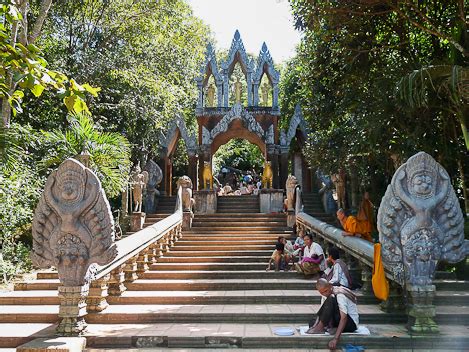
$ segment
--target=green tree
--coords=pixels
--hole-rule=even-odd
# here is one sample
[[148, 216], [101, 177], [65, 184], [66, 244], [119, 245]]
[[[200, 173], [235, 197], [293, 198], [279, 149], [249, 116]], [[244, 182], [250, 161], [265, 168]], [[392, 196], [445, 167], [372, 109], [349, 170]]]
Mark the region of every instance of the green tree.
[[[303, 39], [297, 51], [297, 56], [287, 65], [282, 84], [282, 115], [291, 116], [295, 101], [301, 102], [305, 117], [309, 122], [313, 131], [307, 153], [308, 159], [313, 166], [335, 173], [340, 166], [358, 170], [363, 186], [371, 187], [377, 201], [384, 192], [386, 184], [399, 164], [417, 151], [424, 150], [437, 158], [449, 172], [455, 185], [464, 189], [464, 160], [460, 156], [465, 154], [463, 133], [454, 129], [458, 109], [465, 109], [464, 85], [454, 85], [450, 75], [429, 81], [427, 73], [412, 75], [413, 81], [409, 86], [409, 73], [423, 68], [459, 65], [464, 70], [464, 57], [467, 53], [465, 35], [461, 35], [461, 20], [465, 17], [461, 1], [399, 1], [322, 1], [290, 0], [298, 27], [304, 31]], [[403, 102], [396, 90], [399, 82], [408, 87], [422, 87], [418, 90], [406, 89], [406, 97], [428, 99], [429, 105], [412, 106]], [[463, 88], [456, 92], [452, 87]]]
[[85, 91], [95, 95], [99, 90], [87, 84], [79, 85], [72, 79], [60, 72], [48, 69], [46, 60], [41, 56], [41, 50], [34, 44], [39, 36], [53, 0], [44, 0], [40, 3], [38, 15], [30, 29], [28, 25], [28, 14], [30, 5], [28, 0], [4, 0], [0, 5], [0, 18], [4, 19], [0, 25], [0, 90], [2, 125], [6, 127], [10, 126], [11, 113], [22, 112], [22, 102], [27, 90], [37, 97], [41, 96], [45, 89], [51, 89], [63, 100], [69, 111], [79, 112], [88, 110], [85, 100]]
[[130, 171], [130, 145], [126, 138], [117, 133], [109, 132], [103, 132], [94, 125], [90, 117], [85, 114], [69, 115], [70, 127], [64, 132], [58, 130], [42, 132], [46, 139], [45, 144], [49, 146], [50, 154], [44, 158], [42, 165], [46, 167], [56, 167], [61, 163], [68, 158], [75, 158], [82, 161], [84, 156], [89, 155], [89, 167], [96, 173], [102, 184], [107, 196], [111, 198], [118, 196], [127, 184]]
[[[195, 128], [194, 107], [197, 97], [197, 92], [193, 79], [198, 73], [208, 37], [208, 29], [200, 20], [193, 16], [189, 5], [183, 0], [170, 1], [96, 0], [65, 0], [54, 4], [50, 12], [50, 21], [46, 23], [40, 43], [44, 49], [50, 65], [81, 81], [87, 81], [102, 88], [101, 94], [89, 103], [95, 121], [108, 130], [123, 133], [133, 146], [133, 160], [146, 159], [147, 155], [158, 148], [161, 134], [177, 113], [182, 113], [188, 117], [188, 125]], [[49, 95], [47, 102], [30, 102], [20, 120], [32, 123], [36, 128], [49, 129], [58, 124], [64, 125], [63, 110], [56, 108], [56, 98]]]

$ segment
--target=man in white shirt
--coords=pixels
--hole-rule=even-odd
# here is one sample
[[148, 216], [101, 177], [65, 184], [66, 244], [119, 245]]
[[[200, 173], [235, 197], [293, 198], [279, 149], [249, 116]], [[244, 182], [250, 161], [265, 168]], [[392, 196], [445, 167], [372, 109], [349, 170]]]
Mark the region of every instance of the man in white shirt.
[[342, 332], [353, 332], [358, 329], [359, 317], [356, 302], [356, 298], [352, 291], [344, 287], [338, 287], [331, 284], [325, 279], [322, 278], [317, 281], [316, 287], [322, 296], [321, 306], [317, 314], [317, 320], [307, 332], [313, 334], [322, 334], [328, 329], [336, 328], [334, 338], [329, 342], [328, 347], [332, 350], [336, 348]]
[[303, 254], [303, 258], [301, 262], [295, 264], [296, 271], [302, 273], [306, 275], [311, 275], [316, 274], [325, 270], [326, 266], [324, 252], [321, 246], [317, 243], [313, 242], [311, 234], [305, 234], [303, 239], [305, 244]]
[[[337, 286], [343, 286], [348, 288], [352, 288], [352, 279], [348, 270], [346, 263], [341, 260], [340, 257], [339, 250], [335, 247], [330, 247], [328, 251], [328, 257], [327, 261], [332, 263], [332, 268], [326, 269], [325, 275], [326, 273], [326, 278], [332, 285]], [[329, 273], [327, 270], [330, 270]]]

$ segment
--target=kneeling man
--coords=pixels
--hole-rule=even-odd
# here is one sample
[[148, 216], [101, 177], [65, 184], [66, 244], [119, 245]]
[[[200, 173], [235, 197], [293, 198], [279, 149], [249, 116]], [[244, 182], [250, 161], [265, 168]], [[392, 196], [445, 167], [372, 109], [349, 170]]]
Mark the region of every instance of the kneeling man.
[[316, 287], [322, 296], [321, 306], [317, 314], [317, 318], [315, 322], [307, 332], [313, 334], [323, 334], [327, 329], [331, 333], [334, 328], [336, 328], [334, 338], [330, 341], [328, 345], [330, 349], [335, 349], [343, 332], [353, 332], [357, 329], [359, 322], [358, 312], [356, 303], [357, 301], [356, 297], [352, 291], [344, 287], [340, 287], [334, 286], [324, 279], [318, 279]]

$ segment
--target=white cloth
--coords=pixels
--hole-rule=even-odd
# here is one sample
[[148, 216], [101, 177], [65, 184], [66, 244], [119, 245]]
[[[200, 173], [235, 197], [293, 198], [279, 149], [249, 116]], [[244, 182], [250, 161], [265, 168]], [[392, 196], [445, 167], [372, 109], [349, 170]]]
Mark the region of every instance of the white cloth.
[[338, 283], [342, 286], [346, 286], [346, 287], [350, 288], [350, 284], [340, 264], [339, 263], [335, 263], [332, 269], [333, 271], [333, 275], [331, 279], [329, 281], [331, 284]]
[[[369, 329], [364, 325], [359, 325], [356, 331], [355, 331], [351, 333], [342, 333], [342, 335], [347, 334], [367, 335], [371, 335], [371, 333]], [[309, 330], [309, 326], [300, 326], [296, 328], [302, 336], [311, 336], [311, 334], [305, 333]], [[327, 332], [323, 333], [326, 335], [331, 335]]]
[[306, 257], [312, 258], [313, 255], [317, 255], [319, 258], [322, 254], [323, 258], [319, 265], [321, 271], [324, 271], [326, 268], [326, 263], [323, 249], [320, 245], [314, 242], [313, 242], [311, 246], [309, 247], [305, 246], [303, 256]]

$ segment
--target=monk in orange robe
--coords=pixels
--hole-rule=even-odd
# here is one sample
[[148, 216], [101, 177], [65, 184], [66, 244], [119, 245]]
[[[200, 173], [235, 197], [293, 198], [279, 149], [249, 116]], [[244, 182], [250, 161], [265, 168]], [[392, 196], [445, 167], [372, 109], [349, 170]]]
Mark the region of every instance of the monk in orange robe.
[[352, 236], [362, 238], [368, 241], [373, 242], [371, 235], [372, 230], [372, 226], [370, 222], [366, 220], [360, 220], [353, 216], [346, 216], [343, 209], [339, 209], [337, 212], [337, 217], [345, 231], [343, 233], [344, 236]]
[[359, 210], [357, 215], [357, 219], [360, 220], [367, 220], [371, 225], [371, 229], [372, 233], [376, 228], [374, 222], [374, 206], [370, 199], [369, 198], [369, 193], [365, 191], [363, 198], [363, 199], [359, 207]]

